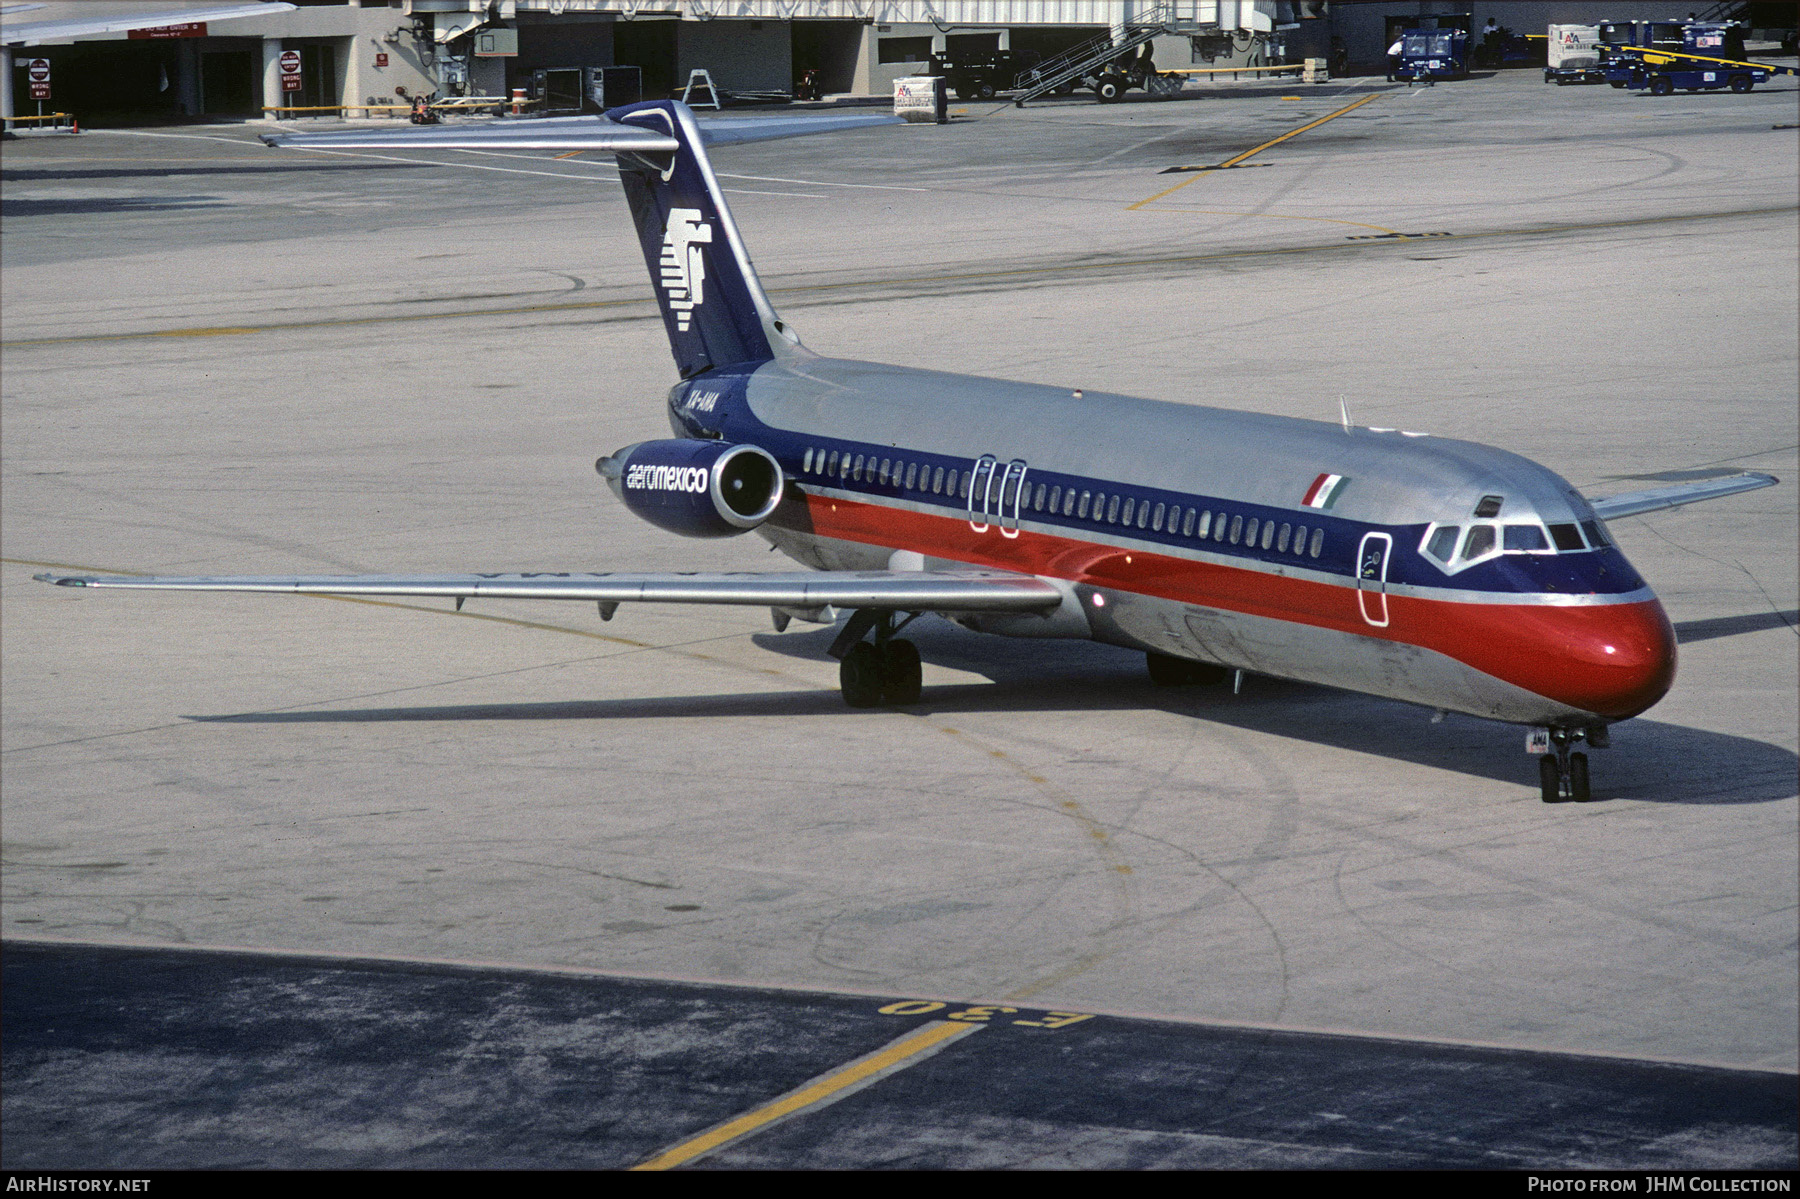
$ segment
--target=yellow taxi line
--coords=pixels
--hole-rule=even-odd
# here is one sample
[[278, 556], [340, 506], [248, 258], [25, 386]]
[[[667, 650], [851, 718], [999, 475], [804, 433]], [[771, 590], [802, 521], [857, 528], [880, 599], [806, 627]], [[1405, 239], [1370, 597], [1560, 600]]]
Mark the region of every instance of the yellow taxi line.
[[1358, 100], [1340, 109], [1287, 132], [1213, 167], [1192, 168], [1197, 172], [1187, 179], [1164, 191], [1128, 206], [1126, 211], [1136, 211], [1189, 185], [1202, 174], [1234, 166], [1271, 147], [1352, 111], [1380, 97], [1381, 93], [1375, 93]]
[[783, 1118], [842, 1099], [857, 1087], [917, 1063], [938, 1049], [981, 1028], [981, 1024], [946, 1020], [931, 1022], [867, 1056], [814, 1079], [772, 1101], [677, 1144], [630, 1168], [639, 1171], [657, 1171], [675, 1168], [759, 1130]]

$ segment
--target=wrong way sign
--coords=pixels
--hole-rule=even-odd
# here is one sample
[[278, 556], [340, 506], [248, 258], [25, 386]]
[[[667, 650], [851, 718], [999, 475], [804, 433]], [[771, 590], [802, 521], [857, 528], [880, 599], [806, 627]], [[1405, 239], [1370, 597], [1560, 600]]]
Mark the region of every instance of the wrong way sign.
[[302, 61], [299, 51], [290, 49], [283, 52], [279, 57], [278, 62], [281, 74], [300, 74]]

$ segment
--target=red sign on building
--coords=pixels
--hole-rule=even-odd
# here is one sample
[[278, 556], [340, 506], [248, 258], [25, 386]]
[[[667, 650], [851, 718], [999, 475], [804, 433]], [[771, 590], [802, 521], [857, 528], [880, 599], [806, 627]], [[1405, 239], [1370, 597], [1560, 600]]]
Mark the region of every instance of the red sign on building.
[[278, 65], [281, 75], [281, 89], [285, 93], [302, 91], [301, 71], [302, 67], [302, 55], [296, 50], [288, 49], [278, 57]]
[[188, 22], [179, 24], [128, 30], [127, 39], [137, 40], [174, 38], [207, 37], [207, 22]]

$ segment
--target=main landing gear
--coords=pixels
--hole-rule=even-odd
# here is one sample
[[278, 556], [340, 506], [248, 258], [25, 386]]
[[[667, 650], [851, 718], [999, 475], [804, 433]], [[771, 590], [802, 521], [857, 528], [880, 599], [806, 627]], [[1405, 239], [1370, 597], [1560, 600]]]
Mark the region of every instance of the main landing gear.
[[[840, 660], [840, 686], [845, 703], [854, 708], [910, 705], [919, 701], [922, 687], [921, 658], [914, 643], [894, 636], [919, 615], [866, 609], [856, 610], [828, 651]], [[872, 642], [864, 639], [873, 634]]]
[[1610, 744], [1608, 731], [1603, 725], [1590, 728], [1557, 728], [1533, 730], [1530, 746], [1542, 755], [1539, 760], [1541, 796], [1544, 803], [1587, 802], [1592, 799], [1588, 755], [1571, 747], [1584, 741], [1596, 748], [1606, 748]]

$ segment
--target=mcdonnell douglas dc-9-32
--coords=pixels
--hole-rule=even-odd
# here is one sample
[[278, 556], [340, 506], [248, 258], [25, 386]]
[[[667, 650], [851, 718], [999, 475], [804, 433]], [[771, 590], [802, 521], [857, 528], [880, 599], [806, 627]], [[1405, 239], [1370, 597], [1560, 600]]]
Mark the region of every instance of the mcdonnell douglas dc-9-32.
[[712, 538], [756, 532], [809, 570], [784, 573], [560, 573], [254, 577], [37, 577], [62, 586], [422, 597], [587, 600], [608, 619], [622, 602], [766, 605], [780, 631], [793, 619], [844, 623], [832, 646], [850, 706], [912, 705], [921, 697], [921, 656], [899, 632], [924, 613], [939, 614], [978, 631], [1017, 637], [1090, 639], [1143, 652], [1157, 684], [1218, 682], [1241, 670], [1324, 685], [1525, 726], [1547, 803], [1591, 797], [1585, 746], [1606, 746], [1609, 725], [1643, 712], [1668, 692], [1676, 671], [1676, 639], [1663, 607], [1608, 534], [1604, 521], [1771, 485], [1773, 476], [1748, 474], [1590, 500], [1550, 470], [1513, 453], [1467, 441], [822, 357], [804, 348], [764, 294], [704, 146], [871, 123], [868, 116], [697, 121], [683, 104], [661, 101], [616, 108], [599, 117], [264, 140], [319, 146], [613, 151], [680, 377], [666, 397], [673, 438], [634, 443], [597, 460], [597, 471], [632, 513], [676, 535]]

